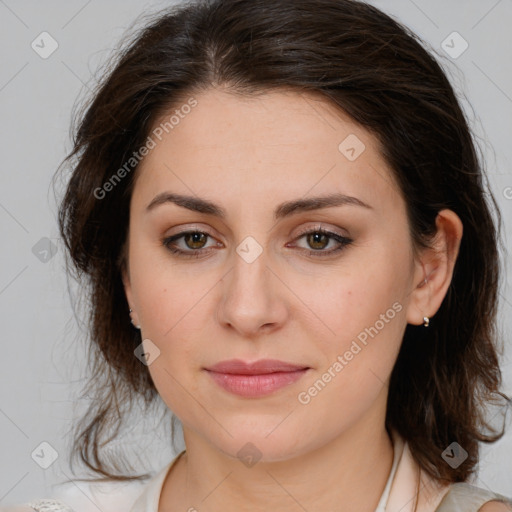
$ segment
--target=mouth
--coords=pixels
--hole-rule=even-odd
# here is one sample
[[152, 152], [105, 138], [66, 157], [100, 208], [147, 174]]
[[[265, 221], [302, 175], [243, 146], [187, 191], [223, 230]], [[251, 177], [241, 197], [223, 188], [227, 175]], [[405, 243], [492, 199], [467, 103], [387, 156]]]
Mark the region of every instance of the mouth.
[[310, 368], [306, 366], [275, 360], [266, 359], [249, 363], [239, 360], [223, 361], [205, 369], [216, 384], [226, 391], [239, 396], [248, 397], [259, 397], [268, 395], [297, 381], [304, 376]]

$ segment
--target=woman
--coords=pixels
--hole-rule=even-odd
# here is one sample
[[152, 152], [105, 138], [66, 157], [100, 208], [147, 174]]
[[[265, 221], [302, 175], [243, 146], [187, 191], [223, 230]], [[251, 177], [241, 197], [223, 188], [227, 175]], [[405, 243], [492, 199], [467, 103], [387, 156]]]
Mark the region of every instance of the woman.
[[[98, 449], [109, 427], [118, 423], [119, 403], [139, 395], [149, 403], [162, 400], [181, 422], [186, 449], [128, 499], [114, 487], [102, 511], [125, 509], [134, 512], [245, 510], [427, 511], [512, 511], [508, 498], [468, 483], [478, 462], [478, 442], [498, 440], [504, 432], [490, 434], [482, 406], [501, 397], [495, 325], [499, 277], [498, 234], [483, 187], [483, 174], [465, 118], [445, 74], [412, 33], [375, 8], [355, 0], [214, 0], [184, 4], [158, 16], [122, 53], [80, 120], [72, 154], [73, 170], [59, 216], [61, 232], [78, 277], [91, 286], [91, 331], [95, 360], [90, 389], [98, 389], [91, 420], [79, 426], [74, 449], [96, 474], [123, 481], [141, 478], [115, 472]], [[31, 510], [62, 509], [33, 500]]]

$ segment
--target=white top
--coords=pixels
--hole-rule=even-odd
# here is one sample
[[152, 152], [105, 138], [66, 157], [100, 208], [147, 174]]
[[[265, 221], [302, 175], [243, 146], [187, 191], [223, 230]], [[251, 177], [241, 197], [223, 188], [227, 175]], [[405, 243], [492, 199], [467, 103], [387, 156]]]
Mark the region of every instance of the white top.
[[[68, 506], [75, 512], [117, 512], [121, 510], [128, 512], [158, 512], [158, 505], [165, 478], [184, 450], [153, 476], [145, 481], [92, 483], [76, 481], [67, 482], [53, 487], [58, 489], [53, 498]], [[418, 480], [418, 471], [417, 466], [409, 450], [408, 446], [400, 436], [393, 434], [393, 445], [394, 453], [392, 467], [384, 489], [375, 512], [413, 512]], [[439, 502], [442, 495], [436, 492], [432, 503], [418, 507], [418, 512], [434, 510]], [[46, 510], [66, 510], [52, 507]], [[29, 505], [35, 503], [40, 500], [32, 500]]]

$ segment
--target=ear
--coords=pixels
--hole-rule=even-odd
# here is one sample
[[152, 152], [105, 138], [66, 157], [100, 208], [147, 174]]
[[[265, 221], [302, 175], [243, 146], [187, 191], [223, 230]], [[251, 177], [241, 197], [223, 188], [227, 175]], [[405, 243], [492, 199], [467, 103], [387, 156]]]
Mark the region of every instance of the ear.
[[430, 248], [421, 250], [419, 258], [415, 263], [413, 289], [407, 311], [407, 322], [414, 325], [422, 325], [424, 316], [431, 317], [435, 315], [442, 303], [452, 280], [453, 272], [458, 255], [463, 232], [463, 226], [461, 220], [453, 211], [446, 209], [439, 212], [436, 219], [437, 232]]
[[131, 319], [133, 324], [137, 326], [139, 323], [137, 312], [134, 303], [130, 277], [129, 272], [129, 267], [127, 258], [123, 258], [121, 262], [120, 270], [124, 289], [129, 308], [133, 310], [130, 314]]
[[121, 268], [121, 273], [123, 285], [128, 304], [132, 307], [131, 305], [133, 304], [132, 299], [132, 294], [131, 283], [129, 274], [128, 265], [124, 262]]

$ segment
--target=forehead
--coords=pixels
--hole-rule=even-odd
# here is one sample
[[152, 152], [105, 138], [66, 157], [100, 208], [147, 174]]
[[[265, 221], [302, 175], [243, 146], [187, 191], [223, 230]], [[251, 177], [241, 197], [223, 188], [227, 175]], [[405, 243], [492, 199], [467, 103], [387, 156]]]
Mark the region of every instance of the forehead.
[[280, 197], [284, 199], [337, 191], [358, 197], [378, 209], [398, 202], [399, 194], [390, 170], [380, 153], [379, 144], [376, 138], [320, 95], [286, 90], [264, 92], [255, 96], [236, 94], [220, 89], [210, 89], [185, 99], [182, 104], [177, 104], [155, 123], [150, 134], [155, 144], [139, 165], [135, 194], [144, 196], [147, 203], [151, 195], [169, 189], [228, 199], [232, 195], [254, 199], [257, 194], [264, 200], [271, 189], [274, 198], [280, 190]]

